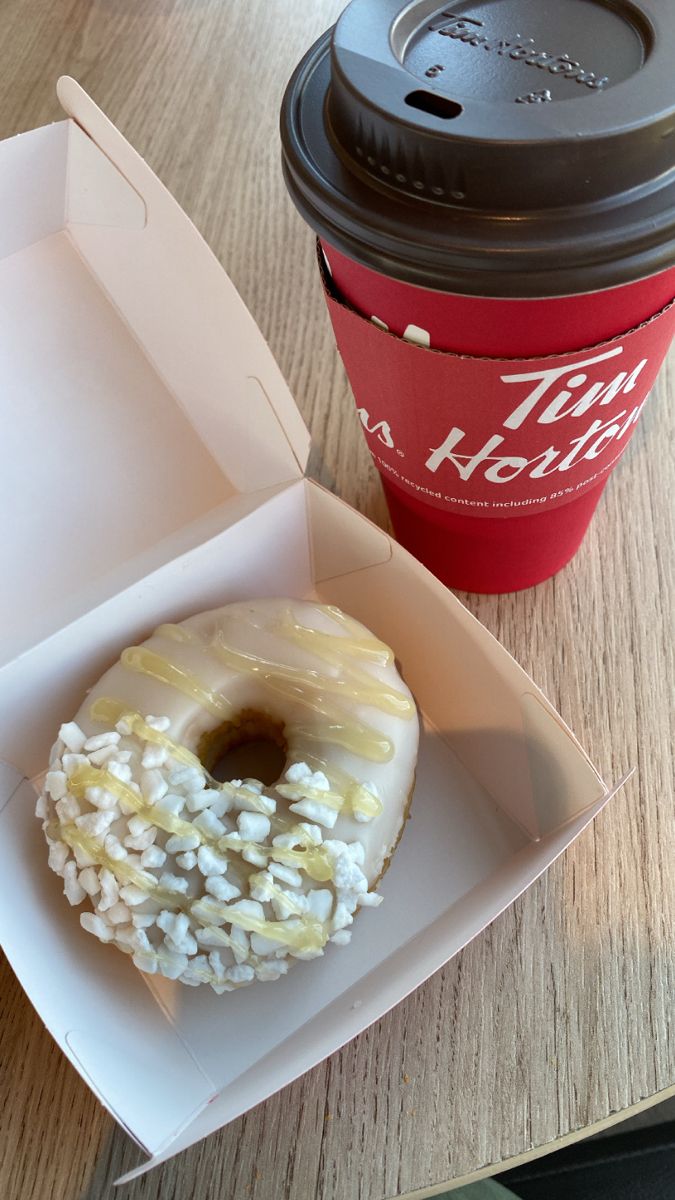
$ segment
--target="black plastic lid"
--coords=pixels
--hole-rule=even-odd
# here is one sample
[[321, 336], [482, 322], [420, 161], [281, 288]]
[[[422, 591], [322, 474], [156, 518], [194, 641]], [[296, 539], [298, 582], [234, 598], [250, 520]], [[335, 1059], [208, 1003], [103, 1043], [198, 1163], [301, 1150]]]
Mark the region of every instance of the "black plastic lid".
[[306, 54], [287, 87], [281, 115], [284, 172], [291, 196], [308, 223], [340, 251], [379, 271], [421, 286], [475, 295], [546, 296], [592, 291], [643, 278], [675, 264], [675, 0], [491, 0], [442, 6], [432, 0], [353, 0], [339, 20]]

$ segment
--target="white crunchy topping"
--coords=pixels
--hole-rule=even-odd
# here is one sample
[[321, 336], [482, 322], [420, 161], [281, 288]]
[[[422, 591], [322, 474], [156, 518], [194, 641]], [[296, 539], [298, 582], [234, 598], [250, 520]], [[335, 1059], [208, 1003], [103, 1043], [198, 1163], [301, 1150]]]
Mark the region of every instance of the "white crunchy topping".
[[138, 815], [131, 816], [127, 823], [129, 834], [133, 836], [138, 836], [153, 828], [152, 822]]
[[136, 906], [145, 902], [147, 898], [147, 894], [144, 889], [133, 884], [128, 884], [120, 888], [120, 898], [129, 906]]
[[129, 849], [143, 852], [148, 849], [155, 841], [158, 832], [156, 828], [150, 827], [141, 833], [134, 836], [127, 836], [124, 840], [124, 845]]
[[155, 807], [161, 812], [167, 812], [174, 815], [179, 815], [182, 811], [185, 805], [185, 798], [174, 794], [165, 794], [162, 798], [155, 802]]
[[159, 867], [164, 865], [167, 856], [165, 851], [158, 846], [152, 845], [141, 854], [141, 863], [144, 868]]
[[94, 807], [101, 810], [117, 810], [118, 806], [116, 797], [112, 792], [101, 786], [91, 786], [86, 788], [85, 793], [85, 797], [90, 804]]
[[269, 818], [262, 813], [241, 812], [237, 818], [237, 824], [239, 832], [243, 839], [257, 842], [264, 843], [269, 835], [271, 826]]
[[176, 863], [184, 870], [188, 871], [193, 869], [197, 863], [197, 855], [191, 850], [184, 852], [176, 855]]
[[99, 912], [105, 912], [118, 900], [119, 894], [119, 889], [117, 880], [110, 870], [103, 868], [99, 873], [99, 879], [101, 890], [101, 898], [98, 905]]
[[77, 800], [72, 797], [67, 795], [56, 803], [55, 807], [57, 815], [60, 821], [66, 823], [73, 820], [80, 815], [81, 810]]
[[332, 910], [333, 902], [333, 892], [328, 889], [313, 889], [308, 894], [307, 898], [308, 910], [318, 920], [324, 923], [328, 921]]
[[75, 823], [78, 828], [87, 834], [94, 838], [99, 837], [105, 834], [116, 817], [115, 811], [103, 810], [99, 811], [89, 812], [75, 818]]
[[150, 805], [154, 804], [165, 796], [169, 789], [167, 781], [161, 772], [157, 769], [151, 770], [143, 770], [141, 774], [140, 785], [142, 794], [144, 798]]
[[227, 833], [227, 829], [224, 823], [210, 810], [206, 810], [199, 813], [192, 823], [194, 827], [209, 837], [216, 839], [223, 836]]
[[321, 830], [318, 826], [304, 822], [300, 822], [299, 828], [312, 844], [317, 846], [321, 844], [322, 840], [322, 834]]
[[127, 906], [123, 901], [119, 901], [106, 910], [106, 920], [115, 925], [129, 923], [131, 915]]
[[69, 855], [69, 850], [68, 846], [61, 842], [51, 842], [49, 847], [48, 864], [52, 871], [58, 874], [62, 874]]
[[75, 722], [70, 722], [62, 725], [59, 731], [59, 738], [68, 750], [74, 753], [79, 754], [84, 747], [86, 740], [86, 736], [80, 728]]
[[201, 840], [198, 832], [182, 835], [174, 835], [167, 840], [166, 845], [166, 849], [167, 853], [172, 854], [182, 853], [189, 850], [195, 850], [200, 846]]
[[172, 787], [180, 786], [187, 792], [198, 792], [204, 789], [206, 784], [205, 775], [198, 768], [189, 766], [184, 766], [172, 772], [169, 777], [169, 782]]
[[[107, 762], [115, 758], [117, 748], [113, 745], [109, 745], [89, 754], [89, 762], [96, 766], [102, 766]], [[124, 766], [124, 764], [119, 765]]]
[[55, 802], [61, 799], [67, 794], [67, 778], [64, 771], [48, 771], [45, 780], [45, 787], [47, 792]]
[[81, 886], [77, 877], [77, 868], [76, 864], [73, 860], [69, 860], [65, 865], [63, 869], [64, 889], [64, 893], [70, 904], [75, 905], [79, 904], [85, 897], [86, 893]]
[[166, 872], [160, 875], [159, 884], [160, 888], [185, 894], [189, 891], [189, 883], [187, 879], [183, 877], [175, 875], [169, 872]]
[[197, 853], [197, 860], [199, 871], [205, 876], [210, 876], [222, 874], [226, 872], [228, 861], [226, 856], [215, 851], [211, 847], [206, 845], [201, 845]]
[[339, 945], [346, 945], [350, 942], [352, 934], [349, 930], [342, 929], [332, 934], [329, 940], [333, 943]]
[[298, 871], [282, 864], [271, 861], [268, 866], [268, 871], [274, 878], [279, 879], [291, 886], [299, 888], [302, 884], [302, 874]]
[[101, 889], [100, 881], [96, 869], [91, 865], [80, 871], [78, 879], [80, 885], [88, 895], [93, 896], [97, 895]]
[[144, 750], [141, 762], [143, 768], [151, 769], [163, 766], [166, 761], [168, 756], [167, 751], [164, 747], [158, 745], [148, 744]]
[[291, 765], [285, 773], [286, 783], [277, 787], [280, 794], [291, 801], [290, 810], [328, 828], [333, 828], [339, 815], [339, 808], [322, 801], [321, 793], [330, 793], [330, 782], [322, 771], [313, 772], [306, 763], [299, 762]]
[[108, 942], [114, 939], [114, 931], [106, 921], [99, 915], [89, 912], [84, 912], [80, 914], [80, 923], [83, 929], [93, 934], [103, 942]]
[[206, 878], [205, 885], [206, 891], [216, 899], [226, 902], [240, 895], [240, 889], [220, 875], [214, 875]]
[[120, 861], [128, 859], [128, 850], [120, 843], [118, 838], [113, 834], [108, 834], [105, 839], [104, 844], [104, 849], [108, 858], [114, 861]]
[[155, 717], [157, 716], [147, 715], [144, 722], [151, 728], [161, 733], [165, 733], [170, 729], [171, 723], [170, 719], [165, 716]]
[[86, 766], [89, 760], [86, 755], [79, 753], [64, 754], [61, 760], [63, 770], [69, 779], [79, 766]]
[[208, 788], [204, 788], [197, 791], [190, 792], [187, 797], [187, 807], [190, 812], [200, 812], [207, 809], [213, 811], [214, 802], [218, 799], [220, 793], [214, 789]]
[[[36, 810], [48, 838], [50, 867], [63, 878], [65, 896], [73, 906], [86, 899], [94, 910], [81, 913], [80, 926], [103, 942], [115, 942], [145, 972], [196, 986], [207, 982], [219, 994], [258, 980], [274, 980], [285, 974], [292, 958], [307, 960], [323, 953], [326, 942], [347, 945], [356, 908], [379, 905], [381, 897], [368, 891], [363, 845], [324, 837], [324, 831], [333, 829], [342, 807], [359, 821], [370, 819], [332, 790], [328, 776], [299, 761], [288, 767], [283, 782], [267, 792], [258, 780], [246, 779], [217, 784], [199, 767], [173, 758], [168, 717], [137, 718], [120, 718], [115, 729], [87, 736], [74, 721], [62, 726]], [[287, 803], [281, 821], [277, 815], [277, 795]], [[374, 785], [362, 786], [376, 798]]]
[[112, 731], [92, 736], [85, 741], [83, 748], [86, 753], [91, 757], [91, 753], [99, 750], [104, 747], [117, 746], [120, 741], [120, 735], [117, 731]]
[[132, 913], [131, 921], [135, 928], [146, 929], [155, 924], [156, 917], [156, 913]]

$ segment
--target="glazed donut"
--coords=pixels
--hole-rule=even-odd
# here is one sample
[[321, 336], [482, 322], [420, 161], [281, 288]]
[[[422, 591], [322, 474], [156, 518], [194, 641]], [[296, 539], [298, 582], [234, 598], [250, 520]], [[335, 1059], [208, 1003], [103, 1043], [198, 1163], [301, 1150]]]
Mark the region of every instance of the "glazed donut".
[[[61, 726], [37, 808], [49, 846], [49, 866], [63, 877], [65, 896], [75, 906], [88, 898], [92, 909], [80, 914], [82, 928], [131, 955], [137, 968], [194, 986], [207, 982], [219, 993], [285, 974], [293, 960], [320, 956], [327, 942], [347, 944], [355, 910], [381, 902], [375, 890], [403, 830], [413, 786], [419, 731], [415, 702], [395, 667], [393, 652], [359, 623], [334, 607], [288, 599], [265, 599], [234, 604], [158, 628], [144, 644], [128, 648], [91, 691], [73, 720]], [[224, 754], [241, 743], [262, 738], [277, 742], [285, 758], [281, 776], [271, 787], [254, 778], [218, 782], [210, 773]]]

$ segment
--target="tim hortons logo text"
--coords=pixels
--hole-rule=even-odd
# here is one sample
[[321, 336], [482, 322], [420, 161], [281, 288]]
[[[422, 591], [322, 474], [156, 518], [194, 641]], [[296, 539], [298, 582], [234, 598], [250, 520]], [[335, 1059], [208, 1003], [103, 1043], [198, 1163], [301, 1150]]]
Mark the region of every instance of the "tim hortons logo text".
[[588, 386], [588, 376], [584, 369], [620, 356], [624, 347], [619, 346], [572, 364], [553, 366], [539, 371], [501, 375], [499, 380], [513, 390], [518, 401], [501, 423], [504, 431], [520, 430], [528, 423], [554, 426], [557, 422], [570, 418], [581, 421], [592, 408], [598, 414], [579, 434], [562, 447], [553, 444], [532, 458], [507, 451], [508, 433], [496, 432], [479, 447], [472, 446], [464, 429], [454, 426], [439, 446], [432, 450], [424, 465], [434, 475], [442, 467], [452, 467], [461, 481], [482, 477], [491, 484], [505, 484], [522, 475], [535, 479], [566, 472], [586, 461], [593, 461], [622, 440], [637, 422], [644, 400], [631, 408], [629, 403], [605, 420], [599, 411], [617, 397], [632, 392], [648, 360], [644, 358], [630, 371], [622, 370], [609, 382], [597, 380]]
[[374, 423], [371, 426], [369, 412], [364, 408], [358, 408], [357, 413], [362, 425], [366, 432], [377, 435], [378, 440], [384, 445], [391, 449], [395, 448], [389, 424], [385, 420]]
[[429, 30], [438, 34], [497, 54], [549, 72], [553, 75], [558, 75], [594, 90], [602, 90], [610, 80], [608, 76], [597, 76], [594, 72], [586, 70], [566, 53], [558, 54], [535, 48], [534, 38], [521, 38], [517, 36], [511, 40], [497, 37], [486, 31], [482, 21], [465, 16], [461, 17], [446, 10], [429, 25]]

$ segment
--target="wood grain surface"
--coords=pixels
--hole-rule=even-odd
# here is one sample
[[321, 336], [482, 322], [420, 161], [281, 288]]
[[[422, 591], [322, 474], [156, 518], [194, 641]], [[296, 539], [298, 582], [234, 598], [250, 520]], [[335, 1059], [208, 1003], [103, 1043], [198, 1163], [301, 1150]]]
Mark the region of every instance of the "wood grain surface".
[[[671, 355], [631, 445], [605, 494], [589, 534], [572, 567], [536, 589], [503, 597], [460, 597], [540, 683], [610, 782], [635, 764], [639, 773], [577, 842], [522, 899], [418, 991], [338, 1054], [254, 1111], [118, 1194], [124, 1200], [378, 1200], [429, 1188], [555, 1141], [657, 1093], [675, 1080], [673, 1020], [675, 921], [672, 764], [673, 490], [675, 483], [671, 413], [675, 392], [675, 361]], [[344, 4], [335, 0], [0, 0], [0, 137], [60, 118], [54, 87], [61, 72], [75, 76], [122, 130], [186, 209], [223, 263], [272, 347], [313, 434], [312, 474], [377, 522], [386, 524], [386, 509], [361, 434], [321, 299], [311, 236], [285, 195], [279, 164], [278, 109], [285, 82], [304, 49], [336, 18]], [[6, 1200], [98, 1200], [112, 1195], [111, 1180], [141, 1160], [139, 1151], [105, 1113], [44, 1031], [6, 963], [1, 974], [0, 1195]]]

